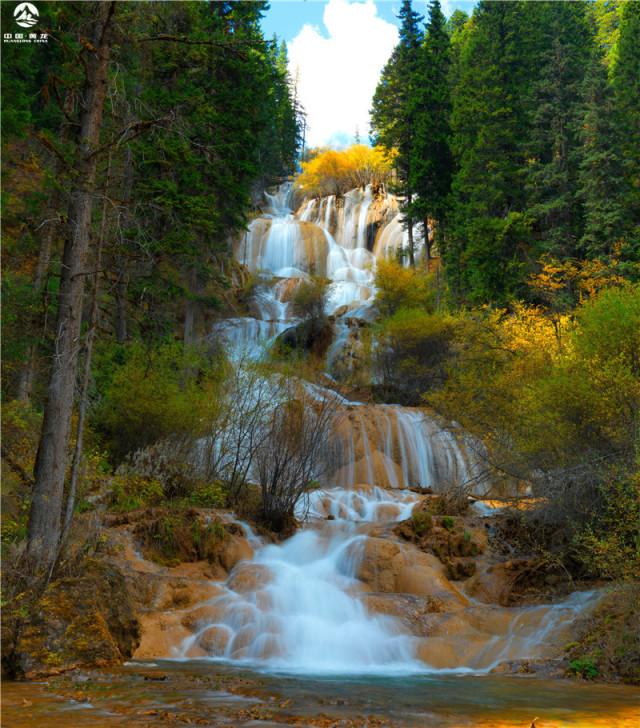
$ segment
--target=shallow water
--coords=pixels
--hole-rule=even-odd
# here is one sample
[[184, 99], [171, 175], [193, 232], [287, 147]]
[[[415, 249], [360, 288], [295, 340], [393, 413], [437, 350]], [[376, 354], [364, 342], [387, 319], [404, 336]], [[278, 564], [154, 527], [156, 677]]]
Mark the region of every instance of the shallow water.
[[148, 725], [265, 726], [361, 726], [418, 727], [458, 726], [529, 727], [536, 718], [535, 728], [636, 726], [640, 724], [640, 691], [634, 688], [525, 677], [476, 676], [346, 677], [342, 676], [298, 677], [285, 674], [253, 672], [205, 661], [134, 663], [110, 672], [92, 672], [49, 680], [49, 684], [37, 683], [6, 683], [3, 692], [3, 726], [22, 728], [57, 726], [74, 728]]

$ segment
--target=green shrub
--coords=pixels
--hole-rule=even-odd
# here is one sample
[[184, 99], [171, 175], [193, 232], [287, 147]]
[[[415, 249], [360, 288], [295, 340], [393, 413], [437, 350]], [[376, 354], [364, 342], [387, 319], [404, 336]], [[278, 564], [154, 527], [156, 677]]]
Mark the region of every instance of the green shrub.
[[143, 552], [146, 557], [165, 565], [174, 565], [178, 563], [205, 560], [215, 562], [219, 555], [221, 546], [227, 534], [223, 523], [218, 520], [204, 521], [195, 510], [187, 508], [183, 509], [166, 510], [150, 520], [140, 522], [136, 528], [136, 534], [141, 541]]
[[379, 260], [377, 264], [375, 280], [377, 292], [376, 297], [376, 303], [383, 316], [389, 316], [404, 308], [417, 310], [427, 314], [433, 312], [435, 305], [435, 288], [433, 284], [433, 276], [428, 274], [423, 269], [406, 268], [397, 262], [389, 260]]
[[134, 475], [117, 475], [112, 478], [111, 509], [125, 512], [142, 508], [159, 505], [164, 498], [164, 491], [161, 483], [155, 479], [150, 479]]
[[424, 536], [431, 532], [433, 524], [432, 518], [430, 514], [423, 511], [417, 511], [412, 516], [412, 527], [415, 534], [420, 537]]
[[308, 280], [304, 280], [300, 281], [293, 294], [291, 301], [294, 315], [306, 320], [319, 321], [324, 319], [325, 315], [324, 311], [327, 282], [326, 280], [314, 277]]
[[210, 483], [205, 483], [197, 484], [189, 496], [189, 501], [192, 505], [207, 508], [215, 508], [222, 507], [226, 504], [228, 497], [227, 491], [223, 484], [219, 482], [214, 482]]
[[[104, 393], [93, 417], [96, 428], [103, 434], [113, 458], [118, 461], [128, 454], [166, 438], [195, 438], [206, 433], [217, 412], [218, 391], [226, 371], [224, 361], [209, 358], [204, 351], [196, 348], [185, 348], [182, 344], [171, 342], [148, 348], [139, 343], [130, 344], [119, 357], [122, 361], [108, 376], [103, 373]], [[112, 366], [113, 360], [106, 357], [106, 361]]]
[[447, 369], [455, 352], [455, 343], [462, 329], [463, 321], [446, 314], [431, 313], [423, 309], [402, 307], [378, 324], [376, 331], [380, 344], [376, 350], [375, 364], [385, 386], [392, 395], [399, 396], [406, 404], [421, 404], [423, 395], [427, 392], [441, 388], [447, 380]]
[[449, 516], [444, 516], [442, 519], [442, 525], [446, 530], [451, 531], [454, 529], [455, 525], [455, 521], [453, 517]]
[[589, 657], [572, 660], [569, 663], [568, 669], [571, 674], [587, 679], [595, 679], [599, 674], [598, 668], [591, 658]]
[[600, 498], [597, 511], [587, 524], [577, 530], [572, 541], [572, 557], [581, 564], [587, 575], [602, 578], [627, 580], [631, 581], [640, 579], [640, 473], [613, 475], [599, 485]]

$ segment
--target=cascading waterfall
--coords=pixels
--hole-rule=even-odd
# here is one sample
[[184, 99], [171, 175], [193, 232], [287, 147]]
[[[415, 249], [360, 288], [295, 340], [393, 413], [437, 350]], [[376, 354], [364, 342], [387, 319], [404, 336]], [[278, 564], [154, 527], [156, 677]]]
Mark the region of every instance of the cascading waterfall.
[[[238, 562], [215, 596], [188, 615], [192, 634], [183, 640], [175, 655], [182, 658], [205, 657], [300, 673], [408, 673], [433, 670], [486, 671], [501, 662], [544, 654], [543, 642], [553, 643], [582, 610], [595, 602], [592, 594], [577, 594], [560, 604], [511, 609], [477, 603], [444, 577], [444, 566], [434, 557], [378, 536], [411, 516], [424, 488], [437, 491], [452, 485], [465, 485], [482, 497], [489, 486], [483, 479], [479, 447], [454, 424], [446, 425], [419, 408], [355, 403], [333, 393], [341, 413], [319, 488], [299, 502], [296, 515], [304, 524], [297, 534], [280, 544], [265, 543], [243, 523], [254, 558]], [[289, 301], [299, 281], [313, 274], [326, 275], [331, 282], [326, 308], [335, 317], [336, 339], [328, 354], [329, 364], [349, 332], [349, 316], [370, 321], [375, 257], [397, 254], [407, 244], [396, 199], [387, 194], [382, 215], [370, 187], [349, 192], [340, 200], [334, 196], [306, 201], [293, 213], [293, 188], [289, 182], [267, 197], [265, 214], [252, 222], [235, 255], [259, 278], [250, 304], [251, 316], [232, 318], [217, 324], [214, 336], [225, 341], [233, 357], [259, 358], [270, 340], [295, 323]], [[427, 636], [416, 637], [396, 614], [369, 608], [380, 595], [369, 593], [362, 574], [384, 568], [370, 555], [385, 547], [403, 586], [385, 597], [425, 595], [432, 586], [453, 611], [433, 616]], [[328, 392], [318, 385], [306, 383], [307, 392], [321, 400]], [[372, 215], [378, 215], [376, 241], [371, 241]], [[422, 570], [416, 582], [416, 562]]]
[[367, 248], [367, 236], [369, 212], [374, 199], [370, 185], [364, 190], [353, 190], [345, 195], [344, 204], [338, 207], [335, 196], [305, 201], [297, 212], [293, 213], [289, 206], [291, 202], [291, 184], [287, 183], [274, 195], [268, 195], [268, 212], [262, 217], [252, 221], [247, 232], [236, 248], [237, 258], [252, 271], [268, 277], [303, 279], [311, 274], [327, 276], [332, 283], [327, 299], [327, 312], [332, 313], [345, 306], [355, 306], [372, 301], [375, 257]]
[[353, 403], [339, 428], [337, 461], [327, 480], [335, 485], [342, 484], [351, 487], [359, 483], [369, 483], [388, 488], [407, 488], [412, 486], [437, 489], [452, 485], [468, 485], [470, 491], [483, 496], [486, 485], [482, 477], [481, 459], [478, 455], [478, 443], [465, 442], [464, 434], [453, 424], [446, 429], [421, 410], [390, 405], [362, 406]]
[[357, 594], [361, 586], [355, 577], [358, 560], [358, 545], [366, 536], [359, 534], [349, 522], [328, 523], [325, 530], [304, 529], [281, 545], [266, 545], [257, 552], [252, 562], [243, 562], [233, 571], [222, 594], [209, 603], [196, 632], [183, 643], [180, 656], [188, 656], [194, 648], [206, 644], [211, 657], [267, 666], [288, 671], [318, 673], [420, 671], [423, 667], [415, 655], [415, 640], [404, 632], [393, 618], [369, 613]]

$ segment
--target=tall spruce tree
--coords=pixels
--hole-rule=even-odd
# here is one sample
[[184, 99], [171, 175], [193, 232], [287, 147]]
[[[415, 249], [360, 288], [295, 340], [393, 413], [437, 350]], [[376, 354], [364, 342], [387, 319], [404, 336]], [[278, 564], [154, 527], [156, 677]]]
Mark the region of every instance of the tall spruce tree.
[[388, 149], [396, 152], [396, 164], [401, 190], [405, 196], [404, 211], [404, 223], [407, 229], [409, 241], [408, 252], [410, 265], [415, 265], [414, 224], [412, 204], [414, 193], [412, 186], [412, 166], [418, 113], [417, 88], [420, 78], [421, 47], [423, 38], [421, 27], [422, 16], [414, 11], [410, 0], [404, 0], [398, 16], [401, 22], [399, 42], [385, 67], [379, 84], [374, 95], [371, 116], [372, 131], [375, 142]]
[[526, 147], [527, 168], [525, 181], [527, 217], [531, 223], [535, 246], [539, 252], [549, 252], [557, 256], [570, 256], [575, 254], [576, 242], [581, 235], [579, 202], [576, 193], [578, 129], [580, 89], [592, 45], [592, 29], [588, 22], [587, 7], [583, 2], [570, 3], [548, 3], [544, 9], [546, 21], [543, 25], [544, 45], [540, 75], [536, 83], [532, 100], [532, 119], [530, 135]]
[[[523, 173], [524, 162], [523, 141], [528, 135], [527, 111], [531, 69], [536, 68], [537, 58], [532, 49], [530, 30], [522, 15], [527, 12], [521, 3], [481, 2], [473, 16], [473, 32], [466, 36], [457, 70], [459, 79], [453, 94], [452, 125], [452, 147], [458, 166], [452, 185], [452, 207], [444, 255], [450, 287], [454, 296], [474, 302], [495, 301], [504, 303], [518, 291], [524, 276], [523, 264], [527, 232], [523, 211], [524, 206]], [[534, 25], [533, 17], [527, 23]]]
[[430, 242], [428, 236], [428, 219], [434, 220], [437, 237], [441, 238], [442, 227], [444, 223], [446, 204], [450, 191], [453, 161], [450, 146], [450, 118], [451, 108], [449, 79], [450, 67], [450, 39], [439, 0], [432, 0], [429, 6], [429, 18], [427, 23], [425, 40], [421, 50], [420, 63], [417, 70], [415, 89], [416, 99], [415, 132], [412, 146], [409, 185], [415, 195], [410, 212], [411, 217], [421, 222], [423, 226], [427, 257], [430, 257]]
[[640, 260], [640, 2], [625, 2], [621, 10], [619, 36], [612, 73], [612, 81], [615, 94], [616, 118], [621, 135], [621, 149], [624, 160], [624, 172], [625, 186], [624, 201], [629, 213], [629, 228], [625, 238], [625, 256]]
[[578, 194], [583, 206], [584, 230], [579, 242], [579, 253], [588, 258], [596, 258], [610, 255], [622, 241], [629, 224], [629, 211], [625, 197], [625, 181], [618, 126], [616, 120], [613, 90], [607, 80], [607, 70], [600, 50], [593, 53], [584, 82], [583, 95], [583, 113], [580, 122], [580, 136], [582, 144], [579, 153]]

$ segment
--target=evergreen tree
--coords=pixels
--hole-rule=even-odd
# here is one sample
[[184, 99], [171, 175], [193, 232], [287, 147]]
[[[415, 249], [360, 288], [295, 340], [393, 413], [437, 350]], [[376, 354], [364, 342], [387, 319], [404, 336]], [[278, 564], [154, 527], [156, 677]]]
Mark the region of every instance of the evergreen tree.
[[[452, 209], [443, 253], [452, 295], [474, 301], [505, 301], [515, 294], [523, 280], [523, 247], [527, 234], [523, 213], [524, 195], [522, 179], [524, 163], [523, 142], [528, 133], [527, 112], [531, 70], [538, 62], [530, 31], [523, 19], [524, 4], [481, 2], [473, 16], [473, 32], [468, 34], [460, 56], [458, 84], [453, 93], [452, 126], [452, 146], [458, 166], [452, 185]], [[535, 19], [530, 17], [529, 24], [535, 27]]]
[[446, 22], [446, 27], [447, 31], [452, 38], [463, 29], [469, 20], [469, 16], [463, 11], [457, 8]]
[[625, 195], [625, 204], [629, 213], [629, 229], [626, 238], [627, 256], [640, 260], [640, 2], [625, 2], [622, 8], [620, 20], [620, 30], [612, 76], [615, 99], [617, 124], [620, 130], [621, 149], [624, 161]]
[[578, 200], [576, 194], [576, 157], [579, 98], [579, 91], [590, 53], [592, 33], [587, 16], [587, 6], [583, 3], [551, 3], [545, 8], [547, 20], [543, 26], [545, 34], [541, 71], [535, 87], [532, 103], [532, 120], [530, 136], [526, 145], [527, 171], [525, 183], [527, 194], [527, 216], [532, 226], [535, 244], [541, 252], [550, 252], [557, 256], [570, 256], [574, 254], [576, 242], [580, 235], [580, 217]]
[[[186, 342], [192, 342], [204, 324], [203, 313], [207, 307], [218, 305], [223, 282], [221, 261], [229, 257], [228, 239], [245, 226], [254, 186], [261, 181], [272, 183], [292, 170], [297, 143], [297, 125], [289, 95], [286, 60], [277, 44], [263, 41], [259, 22], [266, 3], [223, 2], [211, 4], [170, 3], [161, 6], [151, 19], [151, 33], [177, 38], [175, 43], [154, 42], [145, 66], [141, 100], [154, 117], [167, 120], [133, 143], [133, 196], [146, 224], [135, 221], [129, 236], [132, 255], [138, 258], [145, 251], [127, 292], [140, 315], [137, 324], [146, 336], [166, 335], [176, 323], [173, 302], [184, 301], [183, 335]], [[132, 76], [132, 83], [139, 83], [139, 77]]]
[[260, 187], [263, 188], [278, 181], [294, 172], [298, 148], [301, 143], [299, 128], [300, 128], [289, 75], [286, 42], [279, 43], [276, 37], [267, 45], [266, 60], [269, 66], [270, 80], [268, 92], [264, 103], [269, 112], [266, 116], [267, 123], [258, 145], [261, 174]]
[[610, 255], [621, 240], [628, 225], [629, 215], [624, 194], [625, 186], [622, 157], [620, 152], [619, 135], [616, 123], [613, 91], [607, 80], [607, 71], [600, 52], [594, 52], [584, 82], [584, 107], [580, 127], [581, 148], [579, 157], [578, 194], [584, 209], [584, 231], [579, 243], [580, 253], [590, 259]]
[[427, 218], [434, 219], [439, 238], [444, 220], [447, 199], [450, 192], [452, 169], [452, 157], [450, 147], [450, 113], [451, 109], [449, 80], [450, 64], [450, 39], [446, 29], [446, 22], [438, 0], [432, 0], [429, 7], [429, 17], [425, 41], [422, 47], [416, 86], [416, 127], [411, 153], [412, 157], [410, 169], [411, 176], [409, 182], [412, 192], [417, 195], [410, 212], [411, 217], [422, 221], [427, 254], [429, 258], [430, 245], [428, 239]]
[[409, 240], [409, 260], [411, 265], [415, 265], [415, 255], [413, 237], [413, 223], [412, 200], [414, 192], [411, 185], [413, 180], [411, 169], [413, 158], [417, 119], [419, 108], [417, 102], [417, 86], [420, 76], [420, 61], [423, 36], [420, 26], [423, 17], [413, 10], [411, 0], [404, 0], [398, 16], [401, 22], [399, 42], [383, 71], [381, 79], [374, 96], [371, 114], [373, 136], [376, 143], [397, 153], [396, 163], [400, 184], [405, 197], [404, 211]]

